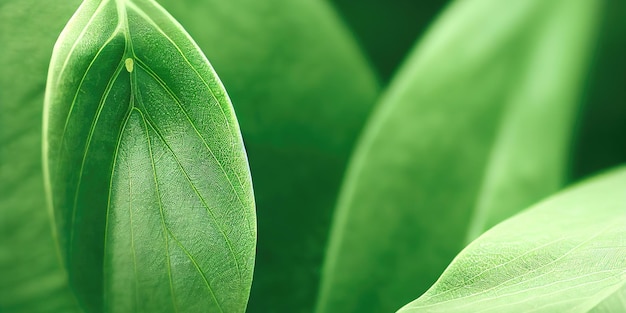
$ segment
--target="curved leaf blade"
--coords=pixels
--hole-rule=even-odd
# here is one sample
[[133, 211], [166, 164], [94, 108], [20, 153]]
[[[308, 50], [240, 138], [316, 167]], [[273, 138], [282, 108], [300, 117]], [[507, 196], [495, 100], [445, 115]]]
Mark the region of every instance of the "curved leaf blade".
[[61, 35], [53, 51], [44, 110], [44, 167], [59, 239], [72, 285], [84, 307], [93, 312], [157, 312], [196, 311], [241, 312], [245, 310], [251, 284], [256, 236], [253, 196], [248, 166], [236, 118], [226, 92], [206, 58], [178, 23], [152, 0], [88, 1], [83, 3]]
[[626, 167], [587, 181], [554, 196], [491, 229], [463, 250], [449, 266], [441, 277], [423, 296], [403, 308], [398, 312], [593, 312], [593, 308], [608, 309], [603, 305], [612, 305], [609, 311], [626, 309], [619, 299], [626, 281]]
[[[495, 0], [458, 1], [451, 6], [416, 50], [382, 99], [354, 155], [340, 196], [323, 273], [323, 281], [318, 302], [318, 312], [390, 311], [396, 309], [428, 288], [465, 244], [468, 231], [482, 232], [489, 224], [516, 212], [560, 188], [565, 180], [569, 136], [590, 48], [599, 7], [597, 1], [524, 1], [513, 4]], [[502, 12], [494, 17], [492, 12]]]
[[[546, 196], [558, 190], [567, 183], [570, 154], [570, 142], [573, 138], [574, 122], [584, 97], [582, 91], [591, 61], [591, 53], [596, 41], [601, 5], [592, 1], [583, 1], [573, 6], [565, 2], [545, 10], [552, 10], [548, 21], [540, 30], [535, 42], [535, 47], [527, 63], [518, 86], [513, 90], [501, 117], [498, 131], [488, 155], [489, 161], [482, 178], [481, 186], [467, 231], [467, 242], [471, 241], [488, 229]], [[557, 39], [562, 46], [570, 49], [555, 47]]]
[[583, 114], [578, 122], [570, 171], [570, 181], [581, 179], [596, 172], [610, 168], [626, 162], [626, 147], [623, 143], [623, 134], [626, 134], [626, 88], [626, 75], [618, 75], [626, 72], [626, 59], [621, 56], [626, 55], [626, 22], [626, 2], [620, 1], [603, 1], [605, 7], [601, 23], [600, 39], [598, 45], [593, 67], [588, 75], [591, 79], [585, 91], [586, 95], [582, 107]]
[[248, 312], [312, 312], [315, 301], [331, 218], [342, 177], [355, 142], [380, 91], [376, 78], [356, 44], [327, 1], [315, 0], [298, 1], [286, 0], [158, 0], [179, 21], [197, 42], [218, 72], [233, 102], [245, 142], [254, 184], [259, 239], [255, 264], [255, 271]]
[[65, 24], [79, 5], [81, 1], [71, 0], [58, 3], [44, 0], [4, 0], [0, 6], [0, 40], [3, 44], [0, 55], [0, 142], [0, 312], [11, 313], [77, 312], [77, 304], [67, 286], [67, 278], [58, 259], [57, 252], [50, 227], [51, 223], [47, 213], [41, 167], [41, 116], [47, 67], [55, 40]]

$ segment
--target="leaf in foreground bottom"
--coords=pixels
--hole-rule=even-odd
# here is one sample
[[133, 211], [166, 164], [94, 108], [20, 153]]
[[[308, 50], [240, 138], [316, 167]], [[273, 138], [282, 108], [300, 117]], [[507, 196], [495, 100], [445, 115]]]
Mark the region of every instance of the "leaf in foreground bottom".
[[317, 313], [376, 311], [387, 312], [394, 310], [426, 291], [466, 244], [466, 237], [473, 239], [499, 222], [560, 189], [564, 183], [572, 124], [600, 10], [599, 1], [528, 1], [470, 0], [453, 3], [433, 26], [411, 55], [388, 89], [365, 129], [348, 168], [337, 205], [324, 266], [317, 307]]
[[554, 196], [491, 229], [461, 252], [434, 285], [421, 297], [402, 308], [400, 312], [620, 312], [626, 311], [623, 294], [626, 281], [626, 167], [600, 176]]
[[44, 167], [63, 258], [69, 273], [70, 282], [82, 305], [91, 312], [244, 312], [251, 284], [256, 235], [253, 197], [249, 171], [237, 122], [230, 102], [219, 80], [203, 54], [178, 23], [152, 0], [86, 0], [62, 33], [54, 49], [49, 75], [44, 112]]

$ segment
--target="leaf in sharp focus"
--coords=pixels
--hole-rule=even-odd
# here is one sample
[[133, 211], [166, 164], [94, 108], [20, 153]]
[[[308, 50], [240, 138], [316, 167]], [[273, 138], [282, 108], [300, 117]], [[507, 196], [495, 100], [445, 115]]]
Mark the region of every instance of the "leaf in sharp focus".
[[235, 115], [225, 91], [206, 58], [178, 23], [152, 0], [87, 1], [80, 7], [61, 35], [54, 49], [49, 75], [44, 112], [44, 172], [55, 218], [58, 235], [70, 282], [83, 306], [90, 312], [244, 312], [248, 298], [252, 276], [256, 235], [254, 207], [249, 170]]
[[378, 95], [379, 88], [374, 75], [354, 41], [325, 1], [313, 0], [298, 1], [288, 0], [159, 0], [162, 4], [185, 28], [199, 44], [219, 74], [233, 102], [245, 142], [253, 178], [258, 224], [258, 241], [254, 279], [247, 312], [312, 312], [333, 209], [346, 164], [356, 139]]
[[65, 275], [59, 263], [47, 213], [41, 168], [41, 117], [47, 68], [55, 39], [81, 1], [75, 0], [57, 2], [45, 0], [2, 0], [0, 6], [0, 41], [3, 45], [0, 54], [0, 312], [11, 313], [77, 312], [76, 304], [67, 286]]
[[381, 101], [354, 155], [340, 196], [323, 273], [323, 279], [318, 304], [318, 312], [355, 312], [395, 310], [426, 290], [465, 244], [467, 233], [479, 233], [491, 224], [516, 212], [560, 188], [564, 180], [570, 130], [594, 32], [594, 23], [598, 14], [598, 1], [522, 1], [513, 3], [494, 0], [471, 0], [454, 3], [418, 47]]
[[402, 308], [399, 312], [558, 312], [624, 312], [623, 292], [626, 282], [626, 168], [622, 168], [589, 180], [560, 193], [489, 230], [460, 253], [435, 284], [421, 297]]

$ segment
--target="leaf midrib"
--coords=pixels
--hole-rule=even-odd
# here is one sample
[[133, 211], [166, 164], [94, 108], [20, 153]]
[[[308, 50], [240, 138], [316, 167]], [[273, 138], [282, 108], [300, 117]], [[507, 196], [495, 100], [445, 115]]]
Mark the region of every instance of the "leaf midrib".
[[[126, 0], [115, 0], [118, 11], [118, 24], [104, 44], [100, 47], [88, 66], [79, 83], [75, 93], [63, 128], [58, 155], [62, 158], [64, 154], [65, 137], [77, 100], [78, 95], [92, 67], [104, 49], [110, 44], [113, 39], [122, 34], [125, 39], [125, 50], [118, 64], [114, 73], [107, 83], [106, 89], [99, 101], [96, 115], [91, 124], [84, 150], [73, 202], [70, 229], [69, 254], [72, 254], [78, 200], [81, 188], [85, 165], [92, 141], [101, 113], [115, 83], [124, 69], [124, 60], [130, 58], [137, 61], [137, 67], [143, 70], [158, 83], [173, 100], [184, 114], [191, 126], [221, 170], [240, 204], [244, 204], [238, 192], [222, 164], [207, 144], [206, 139], [202, 136], [175, 94], [155, 72], [135, 54], [129, 27], [128, 16], [126, 10], [131, 9], [146, 21], [173, 45], [190, 68], [208, 89], [213, 99], [220, 109], [229, 130], [230, 124], [227, 117], [214, 92], [206, 81], [191, 64], [185, 55], [169, 36], [135, 4]], [[107, 233], [109, 225], [109, 212], [111, 205], [111, 194], [114, 174], [117, 166], [117, 159], [123, 135], [128, 125], [133, 110], [138, 112], [145, 126], [152, 164], [154, 170], [154, 157], [151, 150], [151, 143], [148, 133], [148, 124], [157, 135], [175, 159], [180, 169], [198, 197], [211, 216], [227, 244], [231, 255], [235, 263], [239, 277], [243, 278], [238, 259], [235, 254], [231, 243], [211, 208], [199, 192], [173, 150], [169, 145], [156, 126], [141, 108], [142, 104], [136, 71], [130, 71], [130, 101], [118, 135], [113, 157], [107, 201], [107, 207], [105, 224], [104, 251], [106, 251]], [[170, 289], [174, 309], [177, 310], [171, 272], [171, 265], [169, 255], [169, 236], [172, 238], [193, 264], [205, 283], [220, 312], [223, 310], [212, 289], [205, 274], [193, 257], [166, 225], [164, 218], [157, 177], [155, 171], [154, 176], [160, 209], [161, 221], [164, 231], [165, 243], [167, 250], [168, 275], [170, 282]], [[77, 44], [83, 37], [89, 27], [110, 0], [105, 0], [100, 3], [70, 50], [59, 75], [59, 82], [65, 74], [65, 70], [76, 48]], [[137, 272], [133, 235], [131, 228], [131, 242], [136, 278]], [[132, 228], [132, 212], [129, 211], [131, 222]], [[246, 215], [248, 228], [250, 224]], [[60, 163], [57, 167], [57, 174], [59, 169]], [[236, 175], [240, 183], [240, 177]]]
[[[215, 94], [206, 81], [191, 64], [185, 55], [169, 36], [165, 34], [163, 30], [138, 7], [129, 0], [115, 0], [118, 10], [119, 21], [116, 28], [102, 46], [98, 50], [82, 77], [75, 94], [62, 132], [59, 151], [61, 158], [64, 154], [65, 149], [63, 149], [65, 136], [79, 92], [91, 68], [105, 47], [117, 36], [123, 34], [126, 40], [126, 50], [118, 65], [114, 74], [107, 83], [107, 87], [100, 101], [95, 118], [92, 122], [83, 154], [77, 185], [72, 208], [70, 227], [69, 254], [72, 255], [75, 229], [76, 211], [78, 198], [82, 183], [83, 172], [93, 135], [105, 102], [111, 91], [113, 84], [121, 73], [124, 67], [124, 60], [129, 57], [137, 61], [137, 65], [147, 72], [174, 100], [183, 113], [193, 129], [219, 167], [230, 186], [240, 204], [244, 204], [238, 192], [227, 173], [223, 165], [215, 155], [208, 145], [205, 138], [200, 133], [183, 107], [180, 100], [158, 75], [153, 71], [140, 59], [135, 54], [130, 33], [126, 9], [132, 9], [153, 27], [173, 45], [185, 61], [207, 88], [220, 108], [225, 121], [229, 127], [228, 120]], [[118, 143], [116, 147], [114, 159], [116, 159], [120, 142], [119, 141], [125, 129], [131, 110], [136, 109], [141, 113], [141, 108], [133, 101], [139, 94], [135, 70], [131, 73], [131, 98], [128, 111], [122, 123], [123, 126], [118, 134]], [[92, 22], [110, 0], [101, 2], [72, 47], [59, 76], [60, 79], [77, 45], [80, 40]], [[223, 230], [223, 225], [218, 225], [219, 229], [226, 241], [237, 268], [238, 276], [242, 277], [239, 261], [236, 257], [230, 241]], [[185, 171], [184, 175], [204, 205], [210, 212], [213, 219], [217, 221], [216, 217]], [[176, 159], [179, 166], [183, 168], [171, 147], [166, 144], [168, 149]], [[164, 143], [166, 142], [162, 135], [154, 128]], [[145, 119], [144, 112], [142, 112], [141, 118]], [[245, 217], [249, 228], [248, 216]], [[153, 121], [151, 126], [155, 126]]]
[[[190, 62], [183, 52], [173, 40], [170, 36], [166, 34], [160, 26], [156, 23], [142, 10], [129, 0], [116, 0], [125, 4], [146, 21], [156, 30], [170, 42], [193, 72], [202, 82], [211, 95], [213, 99], [219, 108], [224, 120], [227, 129], [232, 129], [228, 118], [221, 105], [219, 105], [219, 100], [212, 88], [204, 78]], [[135, 55], [133, 50], [133, 58], [144, 65], [143, 69], [153, 77], [174, 99], [184, 114], [199, 138], [202, 140], [203, 144], [217, 164], [228, 182], [238, 201], [243, 207], [245, 205], [223, 165], [210, 148], [205, 138], [200, 133], [195, 125], [190, 118], [188, 113], [182, 106], [182, 104], [172, 91], [158, 75], [153, 71], [141, 60]], [[240, 186], [243, 186], [240, 177], [235, 174]], [[244, 216], [248, 228], [250, 224], [248, 216]], [[252, 234], [255, 231], [249, 228], [249, 230]], [[161, 10], [163, 9], [157, 6], [156, 7]], [[197, 47], [198, 51], [201, 48]]]

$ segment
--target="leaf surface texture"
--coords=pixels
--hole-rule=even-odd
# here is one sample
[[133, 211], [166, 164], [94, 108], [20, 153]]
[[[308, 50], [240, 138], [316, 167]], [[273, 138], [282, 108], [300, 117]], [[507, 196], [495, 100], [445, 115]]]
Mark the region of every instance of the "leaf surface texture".
[[82, 305], [92, 312], [244, 312], [247, 303], [253, 271], [256, 229], [251, 180], [239, 128], [229, 98], [207, 59], [181, 26], [153, 0], [84, 1], [56, 43], [51, 63], [44, 110], [44, 171], [54, 213], [57, 233], [70, 280]]
[[621, 168], [610, 173], [601, 175], [560, 193], [489, 230], [461, 252], [434, 285], [418, 299], [402, 308], [399, 312], [578, 312], [618, 312], [626, 310], [623, 288], [626, 282], [626, 168]]

